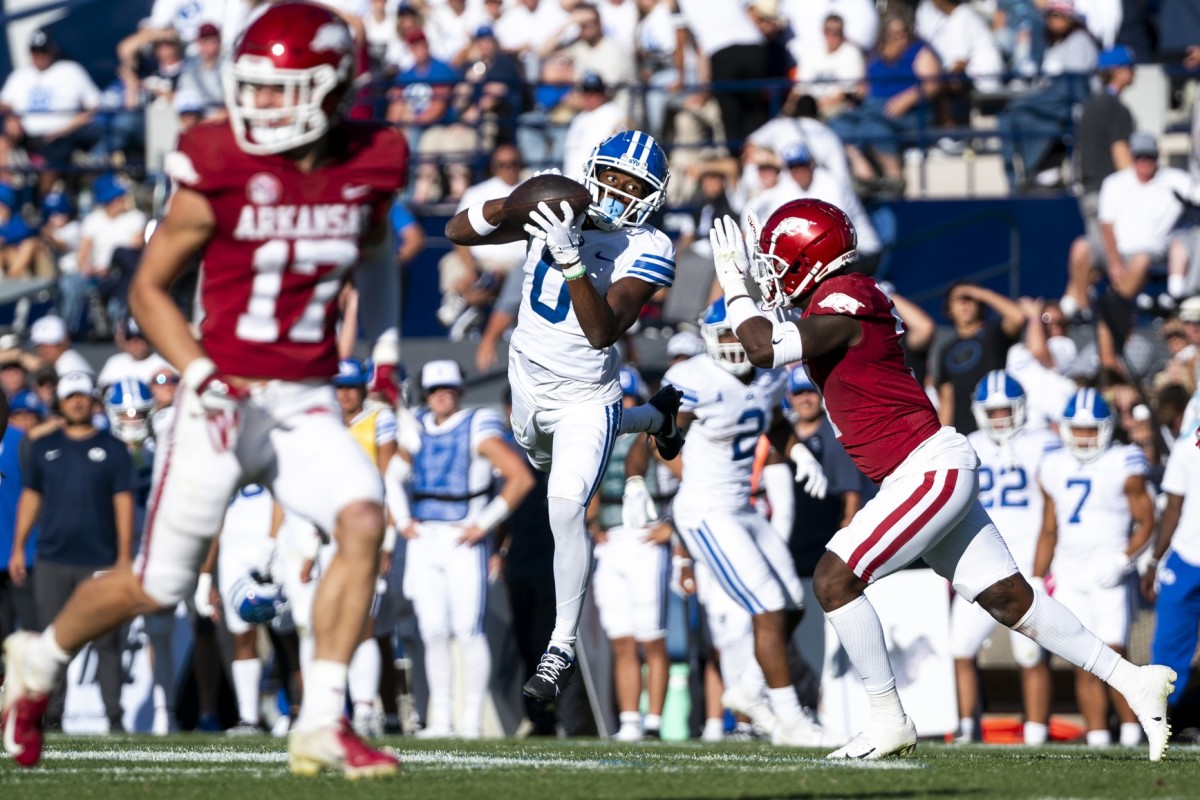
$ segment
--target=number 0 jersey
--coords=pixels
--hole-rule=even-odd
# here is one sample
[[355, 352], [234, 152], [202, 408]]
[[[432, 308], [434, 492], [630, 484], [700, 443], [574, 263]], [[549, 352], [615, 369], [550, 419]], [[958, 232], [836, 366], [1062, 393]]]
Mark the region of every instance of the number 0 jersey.
[[[615, 346], [596, 349], [589, 342], [580, 325], [571, 302], [567, 283], [544, 245], [534, 239], [524, 263], [523, 297], [516, 328], [509, 342], [515, 358], [509, 360], [519, 379], [538, 398], [554, 408], [580, 401], [606, 403], [619, 399], [621, 395], [617, 379], [621, 361]], [[597, 292], [603, 297], [612, 285], [623, 278], [632, 277], [660, 287], [670, 287], [675, 277], [675, 250], [668, 237], [656, 229], [646, 225], [609, 231], [585, 228], [579, 255]]]
[[705, 508], [741, 508], [749, 503], [751, 475], [757, 442], [769, 427], [786, 390], [787, 374], [782, 370], [758, 370], [748, 386], [705, 354], [672, 366], [662, 379], [684, 392], [680, 410], [694, 415], [695, 419], [688, 430], [683, 450], [683, 475], [675, 506], [693, 506]]
[[1039, 483], [1039, 472], [1042, 461], [1048, 453], [1061, 449], [1061, 441], [1047, 430], [1026, 428], [1006, 444], [998, 444], [979, 429], [966, 437], [980, 458], [979, 477], [979, 499], [1022, 569], [1031, 568], [1037, 541], [1043, 518], [1044, 500]]
[[364, 238], [376, 224], [385, 224], [395, 193], [405, 185], [408, 155], [403, 135], [387, 127], [344, 122], [330, 133], [329, 156], [313, 173], [300, 172], [293, 160], [281, 155], [252, 156], [239, 149], [228, 123], [206, 123], [189, 130], [165, 162], [167, 174], [181, 185], [205, 196], [215, 216], [215, 231], [204, 249], [199, 294], [203, 314], [200, 324], [200, 340], [219, 371], [240, 376], [290, 380], [327, 379], [336, 372], [337, 358], [334, 328], [337, 316], [336, 298], [352, 267], [359, 262]]

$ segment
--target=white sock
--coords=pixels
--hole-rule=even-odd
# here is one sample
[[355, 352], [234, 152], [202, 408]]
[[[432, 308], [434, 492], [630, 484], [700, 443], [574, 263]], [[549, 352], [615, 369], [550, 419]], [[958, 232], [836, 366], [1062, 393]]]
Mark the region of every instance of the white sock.
[[1182, 274], [1169, 274], [1167, 277], [1167, 290], [1170, 295], [1175, 298], [1179, 298], [1183, 297], [1186, 289], [1186, 275]]
[[767, 688], [766, 693], [771, 710], [783, 725], [794, 725], [804, 716], [795, 689], [790, 685], [779, 688]]
[[965, 739], [973, 739], [975, 731], [975, 722], [973, 718], [969, 717], [960, 718], [959, 727], [959, 735]]
[[463, 677], [463, 733], [478, 733], [481, 729], [485, 702], [487, 698], [491, 672], [491, 654], [485, 637], [482, 633], [459, 638], [464, 672]]
[[850, 660], [862, 679], [870, 703], [872, 719], [904, 717], [904, 711], [895, 687], [895, 678], [888, 658], [885, 639], [879, 619], [874, 609], [864, 595], [836, 610], [826, 614]]
[[652, 406], [645, 404], [631, 408], [622, 410], [619, 432], [623, 434], [630, 433], [653, 433], [660, 430], [665, 421], [662, 413]]
[[426, 718], [426, 728], [449, 729], [452, 722], [451, 699], [451, 672], [452, 660], [448, 635], [425, 640], [425, 657], [426, 677], [429, 693], [429, 702]]
[[1129, 747], [1136, 747], [1141, 744], [1143, 731], [1139, 722], [1125, 722], [1120, 724], [1119, 735], [1119, 742], [1122, 746]]
[[1048, 739], [1048, 726], [1045, 724], [1026, 721], [1023, 727], [1023, 736], [1025, 745], [1041, 745], [1046, 743]]
[[348, 680], [349, 697], [352, 703], [369, 703], [373, 705], [379, 692], [379, 685], [382, 666], [380, 650], [374, 639], [367, 639], [356, 648], [349, 665]]
[[[1123, 694], [1130, 684], [1126, 679], [1126, 675], [1132, 676], [1132, 672], [1118, 671], [1116, 667], [1124, 661], [1119, 655], [1083, 626], [1072, 612], [1055, 599], [1035, 591], [1033, 602], [1023, 618], [1012, 628], [1035, 641], [1047, 650], [1072, 664], [1085, 670], [1111, 685]], [[1135, 671], [1136, 667], [1130, 664], [1129, 669]]]
[[306, 680], [311, 671], [315, 656], [315, 641], [311, 633], [301, 633], [299, 636], [299, 659], [302, 678]]
[[661, 719], [661, 715], [653, 714], [647, 714], [642, 722], [644, 730], [649, 731], [657, 731], [661, 729], [662, 720]]
[[720, 654], [720, 670], [725, 687], [732, 687], [741, 683], [752, 684], [758, 692], [765, 686], [765, 679], [754, 655], [754, 644], [752, 636], [748, 631], [744, 636], [740, 636], [722, 648]]
[[262, 673], [262, 663], [256, 658], [231, 661], [231, 670], [240, 721], [257, 724], [259, 720], [260, 689]]
[[1107, 730], [1089, 730], [1086, 734], [1086, 742], [1088, 746], [1093, 747], [1111, 746], [1111, 733]]
[[586, 526], [584, 506], [576, 501], [558, 497], [549, 497], [547, 502], [550, 524], [554, 540], [553, 569], [556, 594], [556, 610], [555, 623], [549, 643], [573, 656], [579, 621], [592, 569], [592, 552]]
[[51, 692], [60, 682], [73, 655], [59, 645], [54, 636], [54, 625], [49, 625], [26, 652], [25, 671], [28, 688], [35, 692], [44, 693]]
[[295, 726], [295, 730], [309, 730], [336, 725], [344, 714], [346, 684], [349, 665], [329, 660], [321, 659], [313, 661], [308, 672], [304, 677], [305, 683], [304, 700]]
[[724, 736], [725, 720], [722, 718], [707, 718], [705, 722], [702, 738], [708, 740]]
[[627, 727], [640, 729], [641, 723], [641, 716], [639, 712], [635, 711], [624, 711], [619, 713], [619, 721], [621, 729]]

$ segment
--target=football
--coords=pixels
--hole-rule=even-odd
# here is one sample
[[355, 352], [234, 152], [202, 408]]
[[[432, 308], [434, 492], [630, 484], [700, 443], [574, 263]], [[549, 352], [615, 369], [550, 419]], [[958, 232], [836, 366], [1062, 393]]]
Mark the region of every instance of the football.
[[522, 230], [524, 225], [528, 222], [530, 213], [536, 210], [540, 202], [546, 202], [556, 214], [560, 213], [561, 201], [567, 201], [576, 215], [584, 213], [591, 202], [591, 195], [587, 188], [577, 181], [562, 175], [546, 174], [531, 178], [518, 185], [505, 200], [503, 206], [505, 217], [504, 227]]

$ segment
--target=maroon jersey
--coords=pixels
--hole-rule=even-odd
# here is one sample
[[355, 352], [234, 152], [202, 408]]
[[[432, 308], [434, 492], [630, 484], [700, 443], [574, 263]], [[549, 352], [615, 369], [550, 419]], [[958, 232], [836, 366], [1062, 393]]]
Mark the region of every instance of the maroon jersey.
[[862, 340], [856, 345], [805, 359], [807, 370], [824, 397], [825, 406], [842, 445], [861, 471], [872, 480], [880, 483], [919, 445], [940, 430], [941, 424], [926, 394], [904, 362], [900, 341], [904, 328], [891, 303], [872, 278], [858, 273], [828, 277], [817, 286], [802, 316], [841, 315], [853, 317], [862, 324]]
[[177, 151], [166, 158], [166, 171], [175, 181], [206, 196], [215, 216], [215, 231], [204, 249], [199, 292], [201, 343], [221, 372], [240, 376], [289, 380], [326, 379], [336, 373], [336, 299], [352, 267], [359, 262], [364, 238], [375, 225], [384, 224], [396, 192], [404, 186], [409, 156], [404, 137], [391, 127], [342, 122], [331, 134], [329, 156], [313, 173], [302, 173], [291, 159], [280, 155], [248, 155], [239, 149], [228, 123], [200, 124], [183, 135]]

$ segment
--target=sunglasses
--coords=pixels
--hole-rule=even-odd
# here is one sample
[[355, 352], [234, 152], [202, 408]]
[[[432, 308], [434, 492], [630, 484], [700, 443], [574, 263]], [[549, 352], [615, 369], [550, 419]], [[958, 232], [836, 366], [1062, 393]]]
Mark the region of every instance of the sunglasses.
[[494, 168], [516, 168], [520, 166], [520, 162], [516, 161], [498, 161], [494, 163]]
[[153, 381], [155, 385], [177, 385], [180, 381], [180, 377], [178, 376], [166, 374], [155, 375]]

